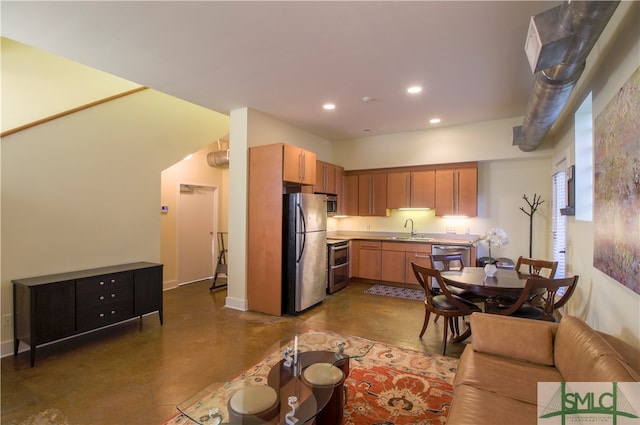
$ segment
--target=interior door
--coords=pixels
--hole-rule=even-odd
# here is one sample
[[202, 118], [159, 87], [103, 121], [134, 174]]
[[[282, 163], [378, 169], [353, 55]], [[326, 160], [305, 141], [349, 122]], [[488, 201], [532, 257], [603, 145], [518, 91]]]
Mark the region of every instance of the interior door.
[[177, 257], [177, 275], [178, 285], [212, 278], [214, 272], [215, 244], [217, 231], [216, 208], [217, 191], [215, 187], [181, 184], [178, 206]]

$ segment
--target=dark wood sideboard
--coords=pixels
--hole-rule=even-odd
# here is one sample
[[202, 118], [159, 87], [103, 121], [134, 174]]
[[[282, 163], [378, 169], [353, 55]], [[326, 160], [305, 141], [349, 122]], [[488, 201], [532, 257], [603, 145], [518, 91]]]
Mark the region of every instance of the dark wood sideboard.
[[37, 346], [133, 318], [157, 311], [162, 326], [163, 320], [163, 264], [143, 262], [132, 263], [64, 273], [13, 280], [14, 322], [14, 355], [18, 355], [20, 340], [30, 346], [30, 355], [31, 367], [35, 366], [35, 355]]

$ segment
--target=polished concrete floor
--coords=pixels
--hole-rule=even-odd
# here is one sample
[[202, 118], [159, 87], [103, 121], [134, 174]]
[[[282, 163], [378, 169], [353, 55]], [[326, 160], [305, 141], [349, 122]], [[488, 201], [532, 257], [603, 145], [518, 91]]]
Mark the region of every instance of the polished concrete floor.
[[[38, 349], [35, 368], [30, 368], [28, 352], [3, 358], [1, 362], [1, 425], [100, 425], [159, 424], [176, 413], [176, 405], [212, 383], [227, 381], [260, 360], [274, 343], [310, 328], [330, 330], [431, 353], [441, 353], [442, 321], [430, 325], [423, 339], [418, 338], [424, 314], [422, 302], [362, 294], [370, 285], [363, 283], [353, 283], [345, 289], [328, 297], [324, 303], [297, 317], [278, 317], [224, 308], [226, 290], [209, 291], [210, 282], [204, 281], [164, 292], [164, 326], [160, 325], [157, 313], [143, 317], [141, 330], [139, 320], [130, 321]], [[449, 342], [446, 355], [458, 357], [465, 344]]]

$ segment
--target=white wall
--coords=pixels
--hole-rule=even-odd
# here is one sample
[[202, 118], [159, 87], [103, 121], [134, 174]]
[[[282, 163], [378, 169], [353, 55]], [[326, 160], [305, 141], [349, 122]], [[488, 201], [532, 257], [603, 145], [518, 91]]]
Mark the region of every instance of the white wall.
[[550, 155], [550, 150], [543, 147], [531, 153], [522, 152], [518, 147], [512, 145], [512, 127], [522, 125], [523, 118], [520, 117], [449, 127], [445, 126], [426, 130], [406, 132], [334, 142], [334, 155], [338, 165], [342, 165], [347, 170], [351, 170], [444, 163], [537, 157]]
[[316, 153], [318, 159], [332, 162], [332, 146], [330, 142], [320, 137], [282, 122], [260, 111], [243, 108], [231, 112], [230, 154], [229, 192], [229, 267], [228, 292], [226, 302], [228, 307], [244, 310], [247, 304], [246, 294], [247, 214], [247, 180], [248, 151], [249, 147], [278, 143], [283, 143], [300, 147]]
[[[576, 292], [567, 308], [568, 313], [580, 317], [597, 329], [620, 337], [635, 347], [640, 347], [640, 295], [632, 291], [593, 267], [594, 237], [593, 223], [569, 217], [568, 222], [568, 241], [567, 252], [568, 272], [580, 276]], [[554, 150], [559, 154], [568, 149], [570, 153], [570, 164], [574, 164], [574, 136], [573, 113], [589, 91], [593, 92], [593, 113], [596, 118], [640, 65], [640, 26], [637, 21], [640, 14], [640, 2], [622, 2], [588, 59], [584, 75], [572, 96], [570, 108], [566, 121], [557, 132], [559, 142]]]

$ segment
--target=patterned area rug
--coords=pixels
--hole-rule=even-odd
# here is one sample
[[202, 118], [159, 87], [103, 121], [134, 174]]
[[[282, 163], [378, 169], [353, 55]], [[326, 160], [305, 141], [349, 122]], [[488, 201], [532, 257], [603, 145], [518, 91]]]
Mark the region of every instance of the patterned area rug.
[[[422, 425], [440, 423], [445, 424], [453, 394], [452, 384], [458, 363], [457, 359], [406, 349], [381, 343], [376, 343], [364, 357], [357, 359], [351, 359], [350, 373], [345, 382], [348, 398], [345, 408], [343, 425]], [[226, 405], [225, 401], [243, 384], [266, 384], [268, 373], [272, 366], [280, 361], [282, 355], [281, 351], [276, 351], [232, 381], [211, 391], [201, 393], [190, 408], [191, 416], [202, 417], [207, 425], [206, 415], [212, 405]], [[314, 340], [306, 343], [309, 347], [300, 347], [304, 349], [312, 348], [323, 349], [334, 346], [337, 341], [353, 340], [358, 338], [325, 331], [313, 330]], [[178, 414], [167, 421], [164, 425], [189, 425], [193, 423], [183, 415]], [[226, 409], [222, 414], [227, 417]]]
[[412, 300], [424, 301], [425, 297], [424, 291], [421, 289], [412, 289], [408, 288], [398, 287], [383, 285], [377, 285], [377, 284], [364, 291], [365, 294], [379, 295]]

